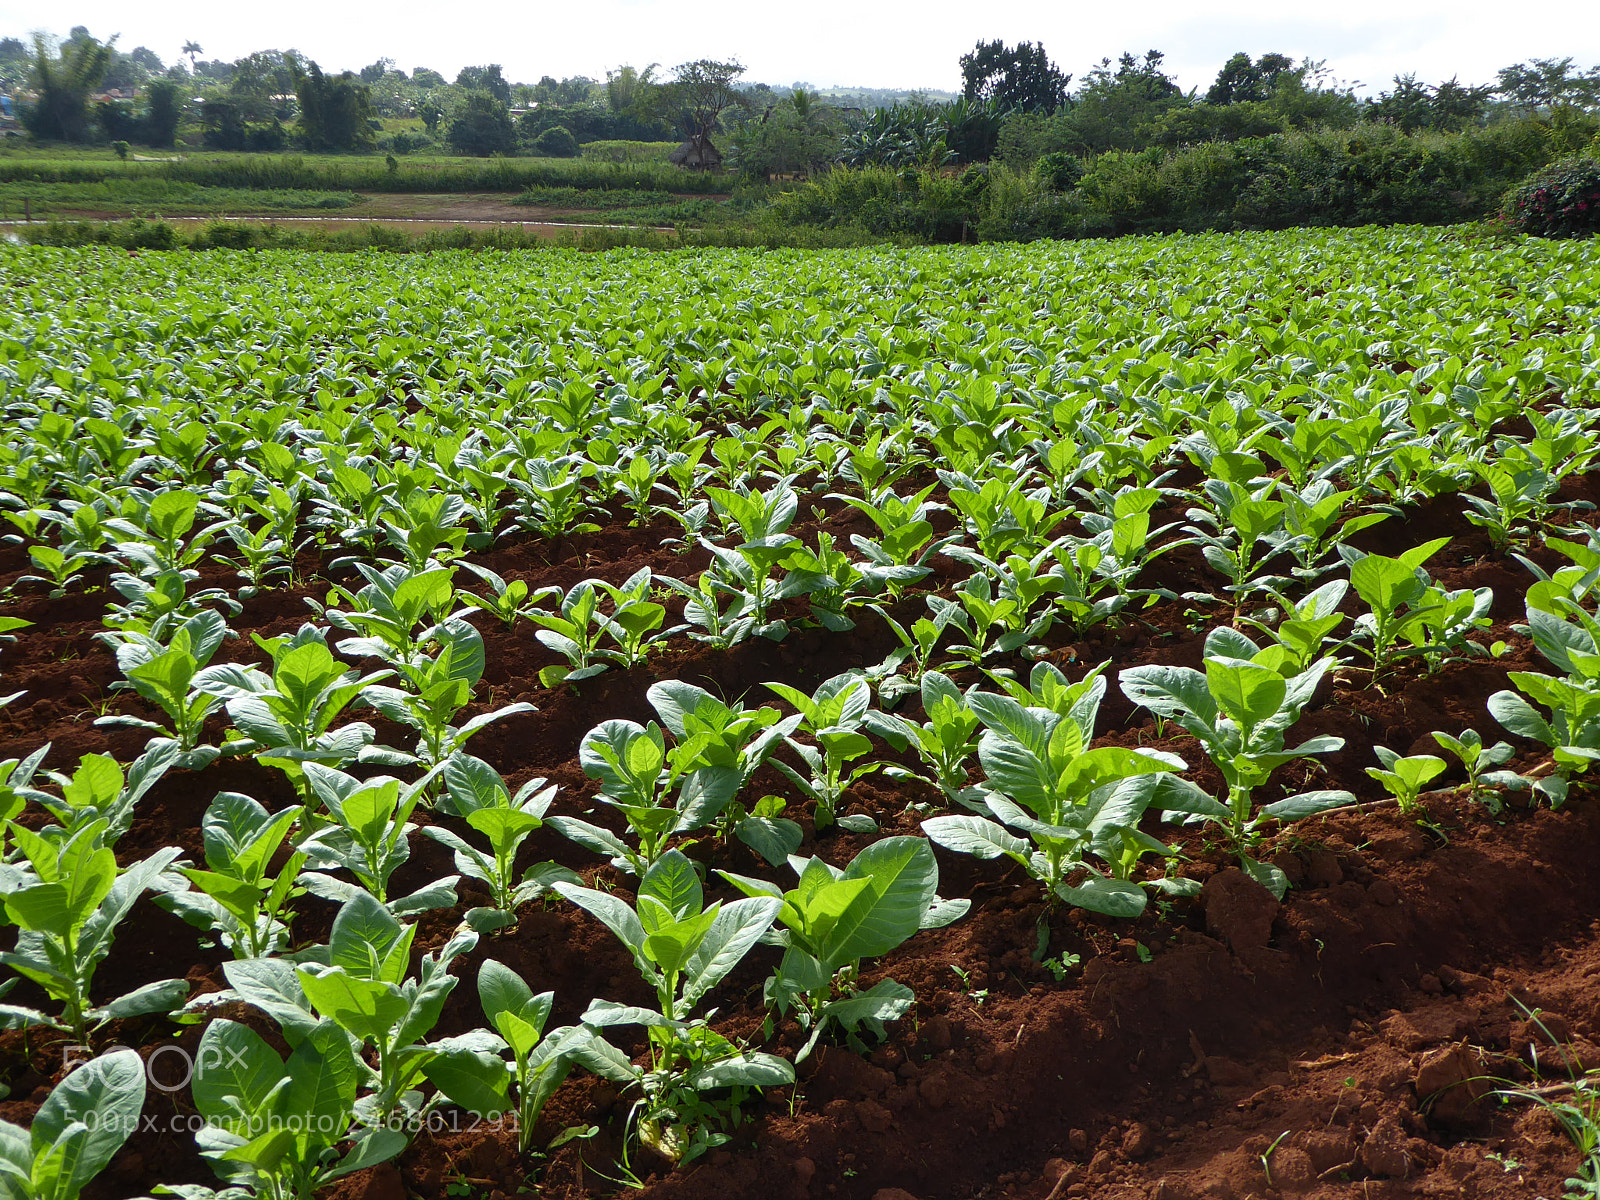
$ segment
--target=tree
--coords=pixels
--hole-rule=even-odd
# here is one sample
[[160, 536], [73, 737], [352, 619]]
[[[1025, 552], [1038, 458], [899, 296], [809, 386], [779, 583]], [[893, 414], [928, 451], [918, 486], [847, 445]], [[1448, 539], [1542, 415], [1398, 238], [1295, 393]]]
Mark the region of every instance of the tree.
[[196, 73], [197, 61], [197, 56], [203, 52], [203, 47], [197, 42], [191, 40], [185, 42], [180, 53], [189, 57], [191, 74]]
[[1454, 78], [1434, 88], [1419, 82], [1414, 73], [1394, 77], [1394, 89], [1369, 102], [1368, 117], [1374, 121], [1397, 126], [1404, 132], [1410, 133], [1420, 129], [1454, 131], [1482, 121], [1489, 99], [1496, 89], [1492, 86], [1473, 87], [1463, 86]]
[[1148, 143], [1148, 132], [1167, 112], [1186, 106], [1190, 100], [1162, 69], [1163, 53], [1151, 49], [1141, 61], [1128, 52], [1121, 55], [1113, 71], [1111, 60], [1105, 58], [1087, 74], [1074, 99], [1072, 110], [1055, 118], [1061, 124], [1059, 144], [1048, 145], [1046, 149], [1083, 153], [1097, 153], [1113, 149], [1136, 149]]
[[509, 106], [511, 99], [511, 90], [509, 82], [504, 79], [500, 64], [490, 64], [486, 66], [467, 66], [460, 71], [455, 81], [457, 87], [470, 91], [486, 91], [502, 105]]
[[63, 44], [58, 58], [42, 36], [36, 36], [32, 78], [38, 98], [23, 119], [36, 138], [66, 141], [85, 141], [90, 135], [93, 127], [87, 98], [103, 77], [111, 61], [113, 46], [85, 36]]
[[989, 101], [1000, 110], [1052, 113], [1065, 104], [1071, 76], [1060, 71], [1049, 60], [1042, 45], [1024, 41], [1013, 48], [996, 41], [977, 43], [975, 49], [959, 59], [964, 82], [963, 95], [970, 102]]
[[394, 66], [394, 60], [386, 57], [381, 57], [374, 62], [360, 69], [359, 76], [362, 82], [370, 85], [379, 82]]
[[485, 90], [472, 90], [465, 95], [449, 123], [446, 138], [452, 149], [461, 154], [483, 156], [498, 153], [510, 153], [515, 147], [515, 135], [508, 108], [498, 97]]
[[1286, 56], [1275, 52], [1262, 55], [1260, 59], [1253, 62], [1249, 54], [1241, 52], [1235, 54], [1223, 65], [1205, 98], [1207, 103], [1221, 105], [1266, 101], [1272, 93], [1280, 76], [1295, 70], [1292, 60]]
[[300, 130], [307, 147], [313, 150], [355, 151], [370, 148], [374, 140], [370, 125], [371, 113], [369, 90], [349, 71], [333, 77], [326, 76], [315, 62], [310, 62], [303, 71], [299, 71], [295, 89], [300, 108]]
[[166, 68], [161, 58], [147, 47], [138, 46], [127, 56], [132, 63], [151, 77], [165, 74]]
[[722, 62], [704, 59], [681, 64], [674, 69], [674, 78], [660, 93], [669, 112], [675, 115], [687, 139], [703, 159], [708, 149], [713, 149], [710, 139], [719, 126], [723, 113], [744, 103], [746, 99], [735, 84], [746, 68], [736, 62]]
[[820, 104], [814, 95], [802, 87], [796, 87], [789, 96], [766, 110], [759, 119], [749, 119], [734, 134], [737, 166], [744, 174], [757, 178], [768, 179], [775, 175], [808, 175], [839, 159], [843, 149], [840, 122], [835, 111]]
[[1497, 91], [1517, 107], [1533, 112], [1569, 106], [1586, 110], [1600, 105], [1600, 65], [1582, 73], [1574, 68], [1572, 57], [1561, 59], [1534, 59], [1527, 63], [1519, 63], [1499, 71]]
[[158, 80], [150, 83], [147, 90], [148, 109], [143, 122], [142, 140], [149, 146], [157, 148], [168, 148], [174, 145], [180, 114], [179, 89], [177, 84], [169, 80]]
[[418, 67], [412, 72], [412, 84], [421, 89], [429, 89], [446, 86], [447, 82], [441, 74], [428, 68]]

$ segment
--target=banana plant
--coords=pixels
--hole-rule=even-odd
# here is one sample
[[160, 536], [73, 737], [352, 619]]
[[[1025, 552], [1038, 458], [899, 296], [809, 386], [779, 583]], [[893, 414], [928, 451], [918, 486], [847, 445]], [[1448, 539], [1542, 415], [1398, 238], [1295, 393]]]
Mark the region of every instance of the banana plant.
[[765, 985], [764, 1002], [780, 1014], [792, 1013], [812, 1034], [795, 1059], [803, 1062], [830, 1024], [838, 1027], [859, 1047], [862, 1028], [882, 1039], [886, 1023], [904, 1016], [915, 999], [912, 990], [888, 978], [864, 990], [858, 984], [861, 960], [885, 955], [922, 930], [942, 927], [962, 917], [971, 908], [968, 900], [945, 901], [937, 896], [938, 866], [928, 841], [914, 837], [883, 838], [864, 849], [841, 871], [818, 858], [789, 860], [799, 877], [796, 887], [786, 892], [766, 881], [721, 871], [717, 872], [749, 897], [769, 897], [779, 901], [777, 942], [785, 951], [781, 964]]
[[58, 1017], [23, 1005], [0, 1004], [0, 1021], [11, 1027], [45, 1026], [71, 1033], [78, 1042], [86, 1042], [91, 1028], [113, 1019], [168, 1012], [182, 1005], [190, 987], [184, 979], [168, 979], [146, 984], [104, 1004], [94, 1005], [90, 991], [95, 971], [111, 949], [117, 926], [127, 917], [140, 895], [153, 888], [182, 852], [177, 847], [163, 849], [121, 870], [105, 840], [106, 822], [95, 820], [58, 844], [11, 821], [7, 826], [24, 862], [0, 864], [0, 884], [6, 921], [19, 927], [14, 949], [0, 954], [0, 962], [36, 984], [63, 1009]]
[[26, 1129], [0, 1119], [0, 1187], [8, 1200], [73, 1200], [102, 1173], [132, 1133], [138, 1129], [146, 1092], [145, 1064], [134, 1050], [122, 1048], [98, 1056], [75, 1068], [52, 1089]]
[[295, 884], [307, 857], [303, 850], [293, 851], [274, 873], [269, 867], [304, 811], [298, 805], [272, 815], [255, 799], [236, 793], [218, 792], [201, 821], [206, 868], [179, 867], [179, 873], [188, 885], [170, 875], [163, 877], [154, 902], [204, 931], [213, 932], [237, 959], [272, 956], [288, 948], [293, 912], [286, 906], [300, 891]]
[[1203, 673], [1189, 668], [1155, 665], [1126, 669], [1118, 678], [1125, 696], [1158, 716], [1173, 720], [1199, 740], [1229, 786], [1225, 803], [1197, 801], [1187, 809], [1192, 819], [1219, 823], [1245, 870], [1280, 898], [1289, 884], [1280, 869], [1252, 857], [1269, 821], [1291, 822], [1355, 802], [1352, 794], [1341, 790], [1309, 790], [1257, 807], [1255, 793], [1278, 767], [1294, 760], [1342, 750], [1344, 739], [1323, 735], [1287, 749], [1284, 739], [1335, 660], [1327, 656], [1287, 679], [1281, 671], [1282, 648], [1270, 647], [1263, 651], [1236, 630], [1216, 630], [1207, 638]]
[[531, 834], [541, 828], [558, 789], [540, 776], [529, 780], [513, 796], [497, 771], [485, 762], [459, 751], [445, 763], [442, 775], [446, 789], [439, 808], [464, 819], [469, 826], [488, 840], [491, 850], [486, 854], [453, 832], [435, 824], [424, 828], [422, 833], [452, 850], [458, 873], [488, 884], [494, 905], [467, 910], [464, 920], [479, 933], [513, 924], [516, 907], [548, 893], [554, 881], [582, 882], [575, 873], [550, 861], [529, 867], [518, 880], [514, 869], [518, 850]]
[[686, 1164], [729, 1139], [724, 1130], [753, 1089], [791, 1085], [795, 1073], [790, 1063], [769, 1054], [743, 1051], [706, 1024], [714, 1012], [692, 1016], [706, 995], [734, 968], [769, 929], [783, 902], [764, 896], [705, 906], [702, 886], [693, 864], [679, 851], [666, 851], [641, 877], [635, 907], [616, 895], [563, 883], [554, 886], [566, 898], [600, 920], [631, 953], [641, 977], [657, 994], [656, 1008], [625, 1006], [595, 999], [581, 1019], [591, 1031], [626, 1025], [643, 1025], [649, 1044], [648, 1062], [637, 1066], [615, 1053], [615, 1073], [625, 1073], [638, 1094], [629, 1119], [640, 1141], [675, 1164]]

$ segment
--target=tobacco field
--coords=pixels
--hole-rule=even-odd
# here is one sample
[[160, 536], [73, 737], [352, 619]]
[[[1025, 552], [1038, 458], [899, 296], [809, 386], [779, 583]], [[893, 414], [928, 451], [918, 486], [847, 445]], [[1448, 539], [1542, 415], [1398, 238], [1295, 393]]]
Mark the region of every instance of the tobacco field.
[[1600, 246], [1394, 228], [906, 250], [302, 255], [0, 248], [0, 1015], [0, 1197], [11, 1200], [609, 1197], [876, 1200], [1600, 1195], [1600, 813], [1590, 785], [1600, 742]]

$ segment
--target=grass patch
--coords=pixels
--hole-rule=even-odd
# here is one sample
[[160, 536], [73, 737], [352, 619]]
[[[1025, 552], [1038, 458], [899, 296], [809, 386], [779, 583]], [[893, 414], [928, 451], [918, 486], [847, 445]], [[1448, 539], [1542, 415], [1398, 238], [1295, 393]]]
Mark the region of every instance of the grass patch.
[[249, 189], [212, 187], [157, 178], [115, 178], [97, 183], [55, 183], [16, 181], [0, 183], [0, 199], [8, 215], [21, 215], [25, 201], [34, 214], [45, 215], [66, 210], [93, 210], [124, 213], [155, 212], [170, 215], [207, 214], [258, 210], [307, 211], [342, 210], [358, 204], [362, 198], [353, 193], [299, 189]]

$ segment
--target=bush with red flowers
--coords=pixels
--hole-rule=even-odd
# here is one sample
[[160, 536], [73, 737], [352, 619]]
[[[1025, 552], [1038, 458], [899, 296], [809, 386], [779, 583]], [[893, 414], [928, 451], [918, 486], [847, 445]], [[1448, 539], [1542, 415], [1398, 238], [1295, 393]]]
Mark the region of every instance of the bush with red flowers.
[[1582, 237], [1600, 233], [1600, 157], [1576, 156], [1561, 160], [1541, 170], [1507, 195], [1502, 212], [1504, 219], [1518, 231], [1532, 235], [1550, 237]]

